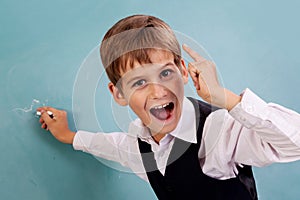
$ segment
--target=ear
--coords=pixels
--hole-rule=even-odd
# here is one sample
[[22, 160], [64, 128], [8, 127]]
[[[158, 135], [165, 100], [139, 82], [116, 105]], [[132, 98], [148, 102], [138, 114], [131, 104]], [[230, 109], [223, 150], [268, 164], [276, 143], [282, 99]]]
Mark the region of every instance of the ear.
[[126, 99], [124, 97], [122, 93], [119, 89], [119, 88], [114, 85], [114, 84], [110, 82], [108, 85], [109, 90], [113, 96], [115, 101], [116, 101], [119, 105], [124, 106], [128, 105], [128, 103]]
[[189, 74], [184, 61], [185, 60], [181, 59], [181, 71], [184, 84], [188, 83], [188, 74]]

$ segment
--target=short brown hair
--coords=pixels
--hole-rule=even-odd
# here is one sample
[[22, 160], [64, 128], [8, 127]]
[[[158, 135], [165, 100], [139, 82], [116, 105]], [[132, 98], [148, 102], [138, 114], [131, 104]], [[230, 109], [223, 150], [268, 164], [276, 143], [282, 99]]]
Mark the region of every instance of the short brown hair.
[[115, 86], [121, 77], [121, 73], [125, 71], [127, 66], [132, 67], [133, 63], [136, 61], [142, 64], [151, 63], [149, 56], [149, 52], [154, 49], [159, 49], [166, 50], [172, 53], [174, 57], [174, 63], [178, 66], [180, 66], [181, 54], [180, 46], [173, 31], [170, 26], [160, 19], [153, 16], [143, 15], [133, 15], [120, 20], [108, 30], [101, 43], [100, 49], [100, 53], [103, 65], [110, 80]]

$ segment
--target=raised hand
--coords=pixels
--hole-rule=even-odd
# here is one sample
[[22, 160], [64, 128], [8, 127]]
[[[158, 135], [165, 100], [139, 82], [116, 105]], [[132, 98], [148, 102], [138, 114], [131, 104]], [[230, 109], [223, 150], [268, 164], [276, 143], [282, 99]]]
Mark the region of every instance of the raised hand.
[[192, 79], [198, 95], [204, 100], [213, 105], [231, 110], [236, 104], [240, 101], [241, 97], [222, 87], [219, 83], [216, 70], [216, 66], [214, 62], [207, 60], [192, 49], [186, 45], [183, 45], [183, 48], [194, 61], [188, 64], [188, 70], [190, 75]]

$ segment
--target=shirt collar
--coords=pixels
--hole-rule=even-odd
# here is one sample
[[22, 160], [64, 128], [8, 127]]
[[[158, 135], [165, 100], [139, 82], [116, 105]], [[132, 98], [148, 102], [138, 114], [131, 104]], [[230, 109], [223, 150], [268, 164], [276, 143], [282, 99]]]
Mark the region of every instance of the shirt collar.
[[[195, 114], [195, 110], [193, 105], [191, 101], [184, 97], [183, 102], [183, 106], [181, 116], [178, 123], [176, 128], [171, 132], [168, 134], [172, 136], [191, 143], [197, 143], [196, 122]], [[152, 138], [149, 131], [147, 127], [143, 125], [142, 121], [139, 118], [130, 123], [128, 132], [131, 135], [137, 136], [143, 140], [147, 141], [151, 138], [152, 140]]]

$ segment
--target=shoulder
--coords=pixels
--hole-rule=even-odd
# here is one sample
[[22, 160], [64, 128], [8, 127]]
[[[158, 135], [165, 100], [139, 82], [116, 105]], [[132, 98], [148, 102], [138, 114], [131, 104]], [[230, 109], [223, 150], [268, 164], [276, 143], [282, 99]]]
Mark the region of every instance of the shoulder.
[[199, 112], [206, 117], [211, 113], [215, 111], [221, 109], [219, 108], [214, 106], [208, 103], [192, 97], [187, 97], [192, 103], [195, 109], [196, 113]]

